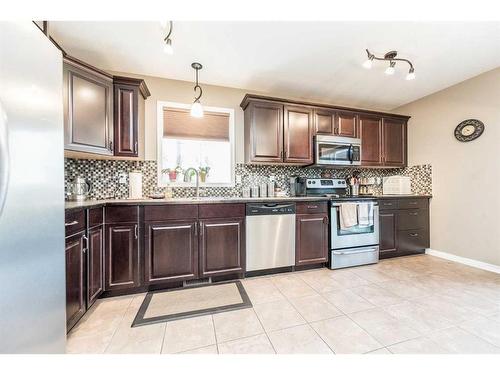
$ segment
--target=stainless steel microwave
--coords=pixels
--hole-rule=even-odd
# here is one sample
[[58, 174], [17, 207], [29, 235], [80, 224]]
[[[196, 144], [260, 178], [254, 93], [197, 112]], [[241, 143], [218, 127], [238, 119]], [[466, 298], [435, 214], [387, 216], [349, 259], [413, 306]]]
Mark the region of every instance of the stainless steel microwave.
[[333, 166], [357, 166], [361, 165], [361, 139], [357, 138], [353, 138], [333, 136], [321, 136], [314, 136], [314, 142], [315, 160], [314, 165], [326, 167]]

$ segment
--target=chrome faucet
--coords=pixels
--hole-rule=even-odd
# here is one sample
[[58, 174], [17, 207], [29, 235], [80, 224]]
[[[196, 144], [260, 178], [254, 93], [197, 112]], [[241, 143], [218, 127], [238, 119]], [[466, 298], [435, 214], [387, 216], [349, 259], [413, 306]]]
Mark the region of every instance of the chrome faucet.
[[191, 171], [194, 171], [196, 176], [196, 197], [198, 200], [199, 196], [199, 174], [197, 170], [195, 168], [191, 167], [184, 171], [184, 182], [189, 182], [191, 181], [190, 174]]

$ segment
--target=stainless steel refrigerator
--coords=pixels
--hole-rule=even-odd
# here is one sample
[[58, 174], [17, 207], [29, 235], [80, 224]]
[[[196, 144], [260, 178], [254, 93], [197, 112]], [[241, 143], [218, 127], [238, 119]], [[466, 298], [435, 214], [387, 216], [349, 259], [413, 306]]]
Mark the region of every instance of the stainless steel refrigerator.
[[32, 22], [0, 22], [0, 353], [65, 353], [65, 270], [64, 221], [64, 185], [62, 79], [62, 54]]

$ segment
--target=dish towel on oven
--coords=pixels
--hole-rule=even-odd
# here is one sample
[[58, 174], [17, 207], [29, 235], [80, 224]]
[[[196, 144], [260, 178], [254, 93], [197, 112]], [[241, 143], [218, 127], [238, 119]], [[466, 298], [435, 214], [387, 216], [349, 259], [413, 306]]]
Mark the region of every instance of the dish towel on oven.
[[357, 207], [357, 203], [340, 203], [340, 228], [345, 229], [349, 228], [358, 224]]
[[374, 225], [373, 224], [373, 205], [370, 203], [359, 203], [358, 206], [357, 217], [359, 225], [360, 226], [365, 227]]

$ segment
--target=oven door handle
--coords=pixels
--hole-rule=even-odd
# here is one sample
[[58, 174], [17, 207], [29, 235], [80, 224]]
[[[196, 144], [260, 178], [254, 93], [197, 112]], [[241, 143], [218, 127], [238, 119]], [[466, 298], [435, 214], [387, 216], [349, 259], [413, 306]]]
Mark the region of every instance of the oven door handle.
[[351, 251], [342, 251], [334, 250], [333, 253], [335, 255], [343, 255], [356, 254], [372, 252], [375, 252], [379, 249], [375, 248], [370, 248], [368, 249], [359, 250]]

